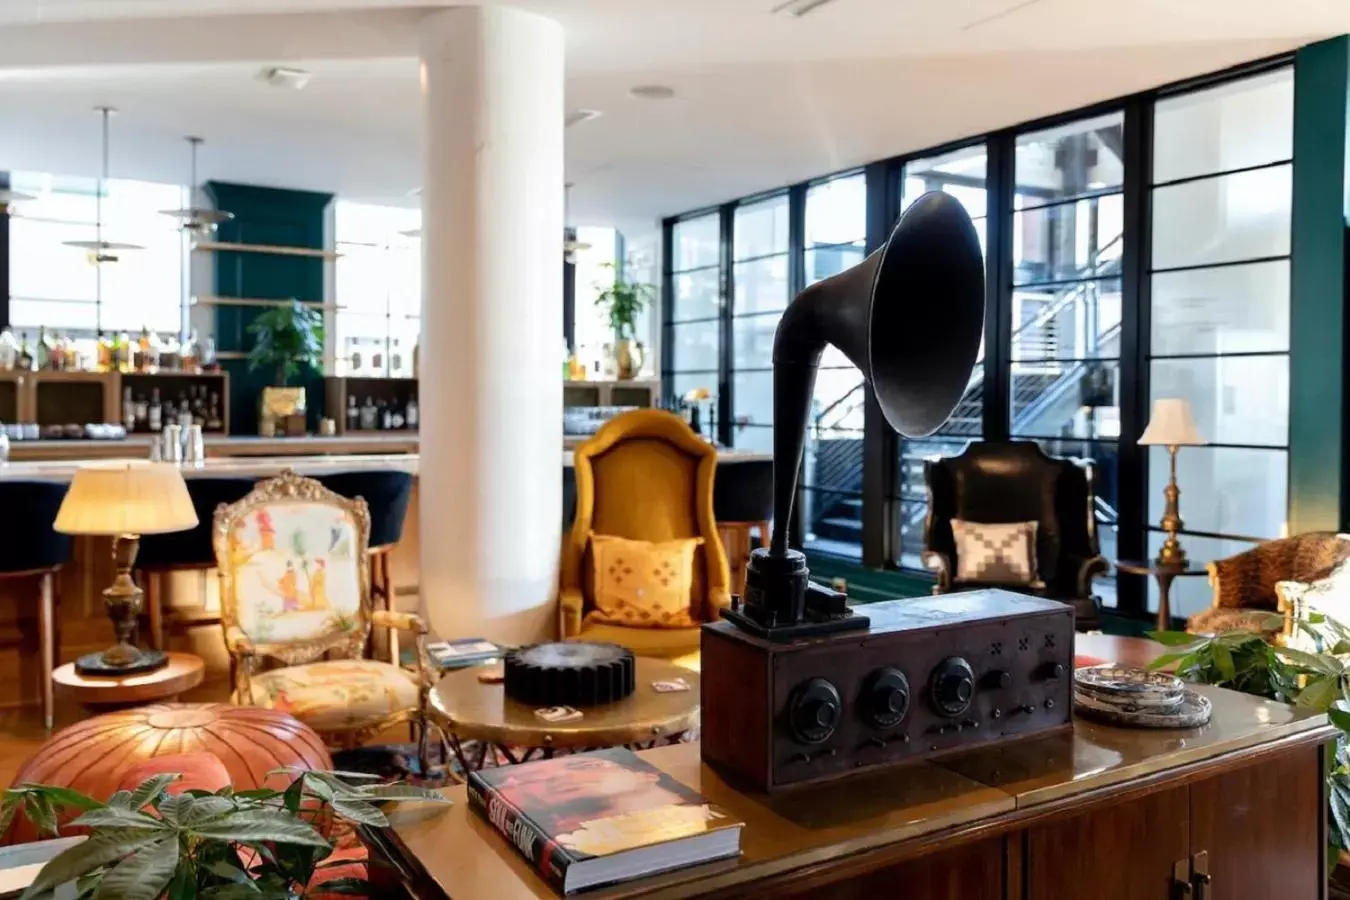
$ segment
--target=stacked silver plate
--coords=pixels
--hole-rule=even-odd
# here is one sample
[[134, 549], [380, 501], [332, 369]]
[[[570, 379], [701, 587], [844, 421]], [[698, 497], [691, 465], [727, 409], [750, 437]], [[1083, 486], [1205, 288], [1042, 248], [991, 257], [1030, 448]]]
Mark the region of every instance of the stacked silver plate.
[[1190, 689], [1178, 677], [1137, 667], [1107, 664], [1076, 669], [1074, 676], [1074, 695], [1075, 711], [1081, 715], [1107, 724], [1125, 727], [1158, 728], [1192, 728], [1207, 724], [1212, 714], [1212, 705], [1206, 697]]

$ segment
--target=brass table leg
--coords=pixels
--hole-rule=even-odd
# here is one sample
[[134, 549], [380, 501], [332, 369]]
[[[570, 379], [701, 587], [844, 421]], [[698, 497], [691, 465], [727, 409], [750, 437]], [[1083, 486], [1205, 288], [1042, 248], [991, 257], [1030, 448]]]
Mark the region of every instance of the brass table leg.
[[54, 575], [50, 571], [40, 578], [39, 631], [42, 689], [42, 708], [46, 730], [52, 730], [54, 723], [54, 685], [53, 678], [56, 652], [54, 634]]
[[1176, 572], [1161, 570], [1156, 573], [1156, 577], [1159, 587], [1159, 602], [1157, 616], [1157, 630], [1162, 631], [1171, 630], [1170, 595], [1170, 587], [1177, 574]]

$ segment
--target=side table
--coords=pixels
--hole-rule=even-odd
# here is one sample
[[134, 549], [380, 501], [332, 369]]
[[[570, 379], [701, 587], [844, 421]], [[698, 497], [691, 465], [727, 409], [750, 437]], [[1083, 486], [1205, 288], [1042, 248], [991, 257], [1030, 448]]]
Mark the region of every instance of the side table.
[[1154, 560], [1145, 561], [1135, 560], [1119, 560], [1114, 563], [1118, 571], [1127, 574], [1153, 576], [1159, 585], [1159, 601], [1157, 613], [1157, 631], [1171, 630], [1170, 588], [1174, 578], [1204, 575], [1207, 571], [1204, 566], [1191, 563], [1180, 565], [1163, 565]]
[[188, 653], [169, 652], [167, 665], [153, 671], [129, 676], [85, 676], [76, 672], [74, 663], [69, 663], [58, 668], [52, 676], [57, 696], [75, 701], [87, 707], [100, 708], [102, 712], [110, 708], [125, 708], [158, 701], [172, 701], [182, 693], [199, 685], [204, 678], [204, 664], [201, 658]]

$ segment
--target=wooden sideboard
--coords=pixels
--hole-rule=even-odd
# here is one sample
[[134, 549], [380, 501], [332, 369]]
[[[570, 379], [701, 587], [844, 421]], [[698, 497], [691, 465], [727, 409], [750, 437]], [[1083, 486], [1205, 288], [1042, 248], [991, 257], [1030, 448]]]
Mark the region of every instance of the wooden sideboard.
[[[697, 743], [649, 751], [643, 756], [745, 822], [740, 859], [695, 867], [585, 894], [588, 900], [627, 898], [756, 898], [830, 900], [1237, 900], [1316, 900], [1325, 896], [1325, 804], [1322, 785], [1324, 744], [1335, 734], [1323, 716], [1221, 689], [1201, 688], [1215, 702], [1215, 720], [1202, 729], [1154, 731], [1116, 729], [1079, 720], [1070, 734], [988, 749], [771, 797], [739, 792], [701, 763]], [[362, 832], [364, 839], [399, 870], [380, 896], [393, 896], [396, 884], [413, 897], [461, 900], [541, 900], [558, 896], [490, 828], [468, 811], [462, 786], [446, 791], [456, 802], [453, 807], [405, 806], [391, 814], [392, 829]], [[1192, 866], [1204, 868], [1211, 880], [1204, 886]]]

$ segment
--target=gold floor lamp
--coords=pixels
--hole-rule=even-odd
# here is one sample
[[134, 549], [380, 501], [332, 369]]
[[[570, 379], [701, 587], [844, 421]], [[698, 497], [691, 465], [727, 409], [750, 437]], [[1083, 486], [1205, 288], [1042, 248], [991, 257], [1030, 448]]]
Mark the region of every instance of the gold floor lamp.
[[1181, 398], [1162, 398], [1155, 400], [1151, 418], [1138, 443], [1145, 446], [1165, 446], [1169, 454], [1170, 466], [1169, 482], [1164, 490], [1165, 504], [1161, 527], [1166, 536], [1155, 561], [1161, 566], [1181, 568], [1187, 563], [1185, 551], [1181, 548], [1177, 536], [1184, 525], [1179, 513], [1179, 489], [1177, 481], [1177, 453], [1181, 446], [1199, 446], [1207, 443], [1195, 423], [1188, 402]]

